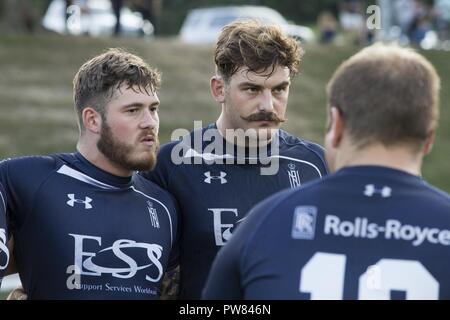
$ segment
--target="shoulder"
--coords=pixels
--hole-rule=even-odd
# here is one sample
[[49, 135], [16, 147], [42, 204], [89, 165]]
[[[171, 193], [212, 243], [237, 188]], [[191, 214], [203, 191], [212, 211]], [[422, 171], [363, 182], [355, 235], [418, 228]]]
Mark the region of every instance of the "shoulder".
[[[54, 174], [65, 162], [59, 153], [58, 155], [42, 156], [29, 156], [3, 160], [0, 164], [0, 181], [5, 189], [6, 194], [9, 199], [16, 199], [15, 202], [27, 203], [33, 198], [40, 189]], [[11, 204], [10, 200], [7, 201]]]
[[318, 168], [323, 175], [328, 173], [325, 157], [324, 148], [318, 144], [310, 141], [304, 140], [298, 137], [292, 135], [285, 131], [280, 130], [279, 136], [280, 142], [280, 156], [286, 158], [292, 158], [290, 159], [306, 162], [308, 162], [312, 165]]
[[450, 194], [446, 193], [445, 191], [441, 190], [436, 187], [429, 184], [424, 181], [424, 187], [427, 189], [428, 193], [427, 197], [431, 200], [431, 199], [436, 202], [448, 206], [446, 207], [450, 207]]
[[63, 164], [64, 160], [64, 154], [54, 154], [56, 155], [42, 156], [29, 156], [14, 158], [5, 159], [0, 162], [0, 170], [6, 170], [13, 174], [28, 175], [41, 175], [53, 170], [57, 167], [59, 163]]
[[163, 189], [155, 183], [149, 180], [144, 176], [144, 172], [138, 172], [133, 175], [132, 179], [133, 183], [133, 186], [146, 191], [150, 194], [154, 194], [155, 195], [159, 194], [163, 196], [170, 195], [167, 191]]
[[133, 186], [142, 196], [149, 197], [153, 198], [159, 201], [171, 211], [176, 209], [176, 204], [174, 198], [170, 193], [159, 186], [155, 183], [146, 178], [145, 173], [140, 172], [133, 175]]
[[290, 147], [304, 150], [304, 152], [309, 152], [321, 158], [324, 158], [324, 148], [318, 144], [307, 140], [302, 139], [287, 132], [283, 130], [280, 130], [280, 144], [286, 147]]

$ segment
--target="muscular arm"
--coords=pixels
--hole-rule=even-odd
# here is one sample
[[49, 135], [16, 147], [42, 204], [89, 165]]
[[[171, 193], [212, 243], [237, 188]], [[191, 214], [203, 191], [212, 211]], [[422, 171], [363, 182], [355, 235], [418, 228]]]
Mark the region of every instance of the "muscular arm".
[[162, 282], [161, 294], [160, 299], [163, 300], [177, 300], [179, 296], [180, 269], [180, 268], [179, 264], [178, 266], [169, 271], [166, 272]]

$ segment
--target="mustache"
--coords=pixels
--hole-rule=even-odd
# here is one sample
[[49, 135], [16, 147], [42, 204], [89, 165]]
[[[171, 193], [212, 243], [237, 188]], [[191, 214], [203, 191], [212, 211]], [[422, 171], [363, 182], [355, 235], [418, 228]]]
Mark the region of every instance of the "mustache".
[[141, 133], [138, 137], [139, 141], [140, 140], [148, 136], [150, 136], [155, 140], [159, 139], [158, 138], [158, 134], [155, 131], [151, 130], [146, 130], [142, 132]]
[[286, 121], [288, 119], [281, 117], [280, 117], [276, 114], [272, 112], [260, 112], [249, 115], [248, 117], [241, 116], [241, 118], [249, 122], [258, 121], [268, 121], [277, 123], [281, 123]]

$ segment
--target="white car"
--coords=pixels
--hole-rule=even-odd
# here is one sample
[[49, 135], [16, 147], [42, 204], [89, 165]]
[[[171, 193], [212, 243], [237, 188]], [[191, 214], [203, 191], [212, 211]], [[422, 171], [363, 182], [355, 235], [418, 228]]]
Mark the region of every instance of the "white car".
[[312, 30], [308, 27], [291, 24], [278, 12], [270, 8], [262, 6], [226, 6], [224, 7], [217, 7], [193, 9], [189, 11], [180, 31], [180, 37], [183, 42], [193, 44], [209, 44], [215, 42], [219, 33], [224, 26], [229, 23], [236, 20], [255, 19], [259, 20], [265, 24], [272, 24], [279, 25], [284, 32], [293, 37], [303, 42], [310, 42], [314, 40], [315, 36]]
[[[66, 23], [66, 7], [65, 0], [53, 0], [47, 10], [42, 22], [44, 28], [60, 33], [68, 33], [76, 35], [85, 34], [93, 36], [108, 36], [113, 34], [116, 20], [110, 0], [83, 0], [75, 1], [74, 4], [67, 8], [68, 17]], [[121, 15], [120, 19], [121, 25], [121, 34], [125, 36], [151, 36], [154, 32], [154, 26], [148, 21], [143, 19], [141, 14], [137, 12], [133, 12], [128, 8], [123, 6], [121, 10]]]

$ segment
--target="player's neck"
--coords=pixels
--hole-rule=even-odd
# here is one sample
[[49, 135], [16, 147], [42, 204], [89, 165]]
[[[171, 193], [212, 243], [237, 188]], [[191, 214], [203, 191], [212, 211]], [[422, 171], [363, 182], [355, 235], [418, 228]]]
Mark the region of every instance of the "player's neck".
[[92, 164], [97, 167], [113, 175], [121, 177], [130, 177], [134, 172], [124, 168], [123, 168], [113, 163], [100, 152], [95, 144], [91, 144], [84, 142], [80, 140], [77, 145], [77, 149], [80, 154]]
[[362, 149], [344, 150], [341, 153], [341, 157], [338, 157], [338, 168], [353, 166], [371, 165], [382, 166], [404, 171], [414, 175], [421, 175], [422, 156], [419, 154], [414, 155], [407, 147], [399, 146], [387, 148], [385, 146], [377, 144], [366, 147]]

